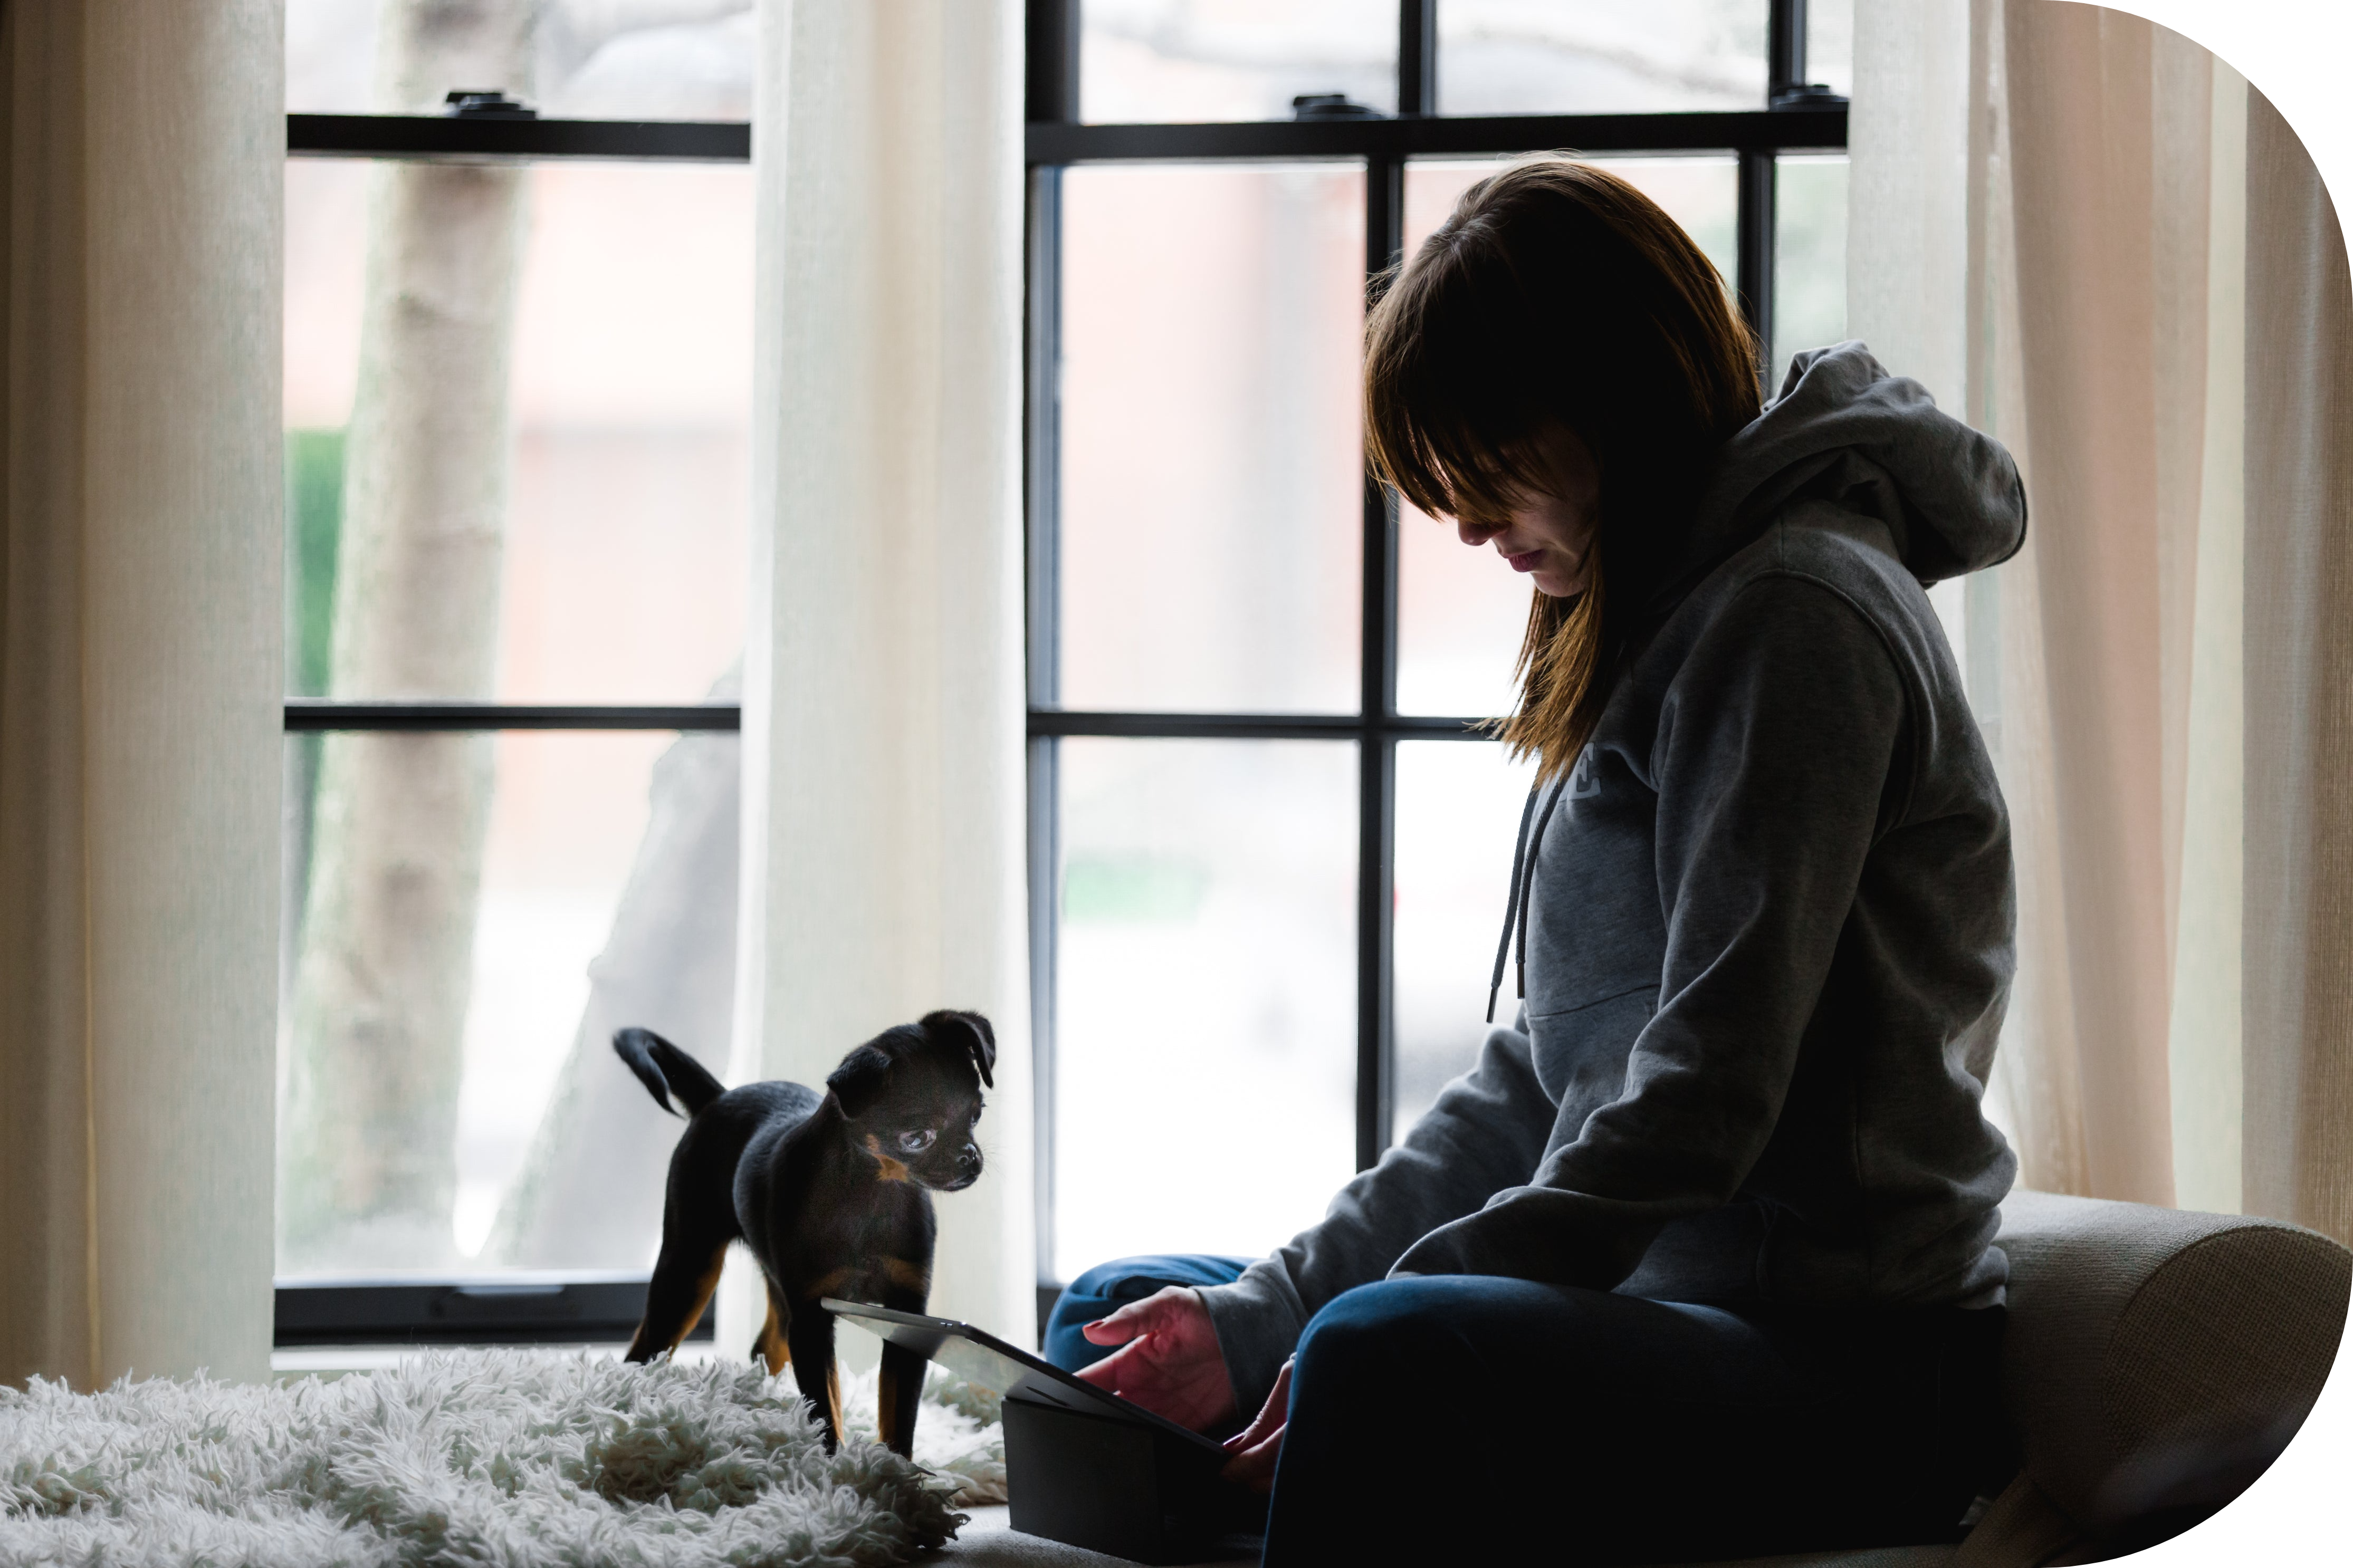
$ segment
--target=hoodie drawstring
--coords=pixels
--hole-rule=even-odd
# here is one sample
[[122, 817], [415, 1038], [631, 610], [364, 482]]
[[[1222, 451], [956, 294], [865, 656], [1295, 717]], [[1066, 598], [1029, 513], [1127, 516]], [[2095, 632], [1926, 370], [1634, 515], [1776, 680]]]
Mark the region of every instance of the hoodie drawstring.
[[1556, 786], [1531, 834], [1530, 822], [1544, 787], [1541, 782], [1533, 786], [1524, 808], [1515, 846], [1506, 920], [1499, 943], [1493, 972], [1486, 1021], [1492, 1025], [1507, 958], [1512, 953], [1514, 931], [1519, 934], [1517, 975], [1519, 997], [1525, 997], [1526, 907], [1533, 887], [1533, 855], [1569, 781], [1565, 776]]

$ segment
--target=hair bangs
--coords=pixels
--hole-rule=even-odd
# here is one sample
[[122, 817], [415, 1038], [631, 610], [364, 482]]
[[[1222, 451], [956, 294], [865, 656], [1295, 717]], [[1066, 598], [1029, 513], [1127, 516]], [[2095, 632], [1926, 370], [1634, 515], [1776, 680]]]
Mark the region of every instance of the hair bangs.
[[1469, 187], [1448, 219], [1389, 278], [1366, 316], [1365, 380], [1366, 454], [1375, 474], [1430, 516], [1494, 526], [1555, 482], [1537, 457], [1540, 434], [1556, 426], [1576, 432], [1598, 462], [1601, 485], [1596, 554], [1583, 593], [1563, 600], [1535, 593], [1518, 666], [1521, 702], [1497, 731], [1514, 754], [1535, 756], [1541, 778], [1557, 778], [1583, 749], [1641, 626], [1640, 616], [1723, 442], [1759, 412], [1757, 344], [1713, 263], [1681, 227], [1638, 188], [1606, 169], [1555, 156], [1515, 164]]
[[1450, 253], [1476, 247], [1481, 236], [1449, 227], [1429, 237], [1411, 268], [1394, 272], [1367, 324], [1366, 426], [1367, 458], [1375, 475], [1430, 516], [1498, 524], [1543, 479], [1525, 453], [1544, 415], [1513, 394], [1529, 384], [1529, 366], [1492, 327], [1481, 301], [1468, 298], [1471, 275]]

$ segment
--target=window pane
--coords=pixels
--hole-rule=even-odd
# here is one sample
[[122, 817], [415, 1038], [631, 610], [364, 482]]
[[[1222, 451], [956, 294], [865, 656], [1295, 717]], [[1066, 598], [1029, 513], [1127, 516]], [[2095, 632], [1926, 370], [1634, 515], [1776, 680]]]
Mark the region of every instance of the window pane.
[[[1509, 712], [1516, 703], [1511, 674], [1529, 606], [1530, 588], [1488, 549], [1466, 550], [1450, 524], [1435, 521], [1407, 505], [1399, 521], [1398, 709], [1406, 713], [1485, 717]], [[1725, 277], [1731, 276], [1736, 248], [1737, 164], [1726, 157], [1592, 160], [1640, 187], [1682, 225]], [[1515, 160], [1416, 160], [1405, 176], [1405, 241], [1409, 253], [1441, 224], [1468, 186]]]
[[649, 1267], [658, 1238], [662, 1177], [676, 1130], [609, 1052], [610, 1032], [625, 1023], [656, 1027], [722, 1069], [732, 1014], [737, 744], [731, 735], [512, 733], [290, 735], [280, 1085], [278, 1271], [291, 1274]]
[[1466, 549], [1451, 522], [1435, 520], [1401, 501], [1399, 520], [1398, 705], [1402, 713], [1482, 719], [1506, 715], [1517, 707], [1513, 669], [1530, 607], [1532, 589], [1489, 549]]
[[1083, 0], [1081, 82], [1082, 120], [1097, 122], [1257, 121], [1291, 119], [1295, 95], [1336, 93], [1385, 112], [1394, 112], [1398, 15], [1390, 0]]
[[[1580, 160], [1613, 173], [1640, 189], [1682, 226], [1727, 281], [1734, 275], [1737, 254], [1737, 163], [1731, 156], [1595, 157]], [[1403, 243], [1409, 255], [1448, 217], [1460, 197], [1477, 181], [1522, 161], [1522, 158], [1434, 158], [1411, 160], [1406, 171]]]
[[1778, 225], [1774, 319], [1775, 388], [1792, 354], [1801, 350], [1834, 343], [1846, 337], [1846, 264], [1848, 159], [1845, 155], [1783, 156], [1778, 159], [1776, 212]]
[[[512, 168], [299, 161], [289, 163], [286, 374], [290, 526], [289, 689], [296, 694], [621, 702], [700, 700], [740, 651], [744, 614], [750, 395], [751, 176], [747, 168], [597, 164]], [[505, 232], [522, 234], [503, 271], [496, 259]], [[371, 317], [369, 289], [385, 297]]]
[[1807, 16], [1807, 67], [1804, 74], [1809, 81], [1825, 85], [1842, 96], [1851, 95], [1852, 80], [1852, 47], [1853, 0], [1811, 0]]
[[1317, 1219], [1354, 1166], [1356, 748], [1342, 742], [1071, 740], [1060, 742], [1061, 904], [1057, 959], [1054, 1267], [1063, 1280], [1113, 1257], [1149, 1251], [1262, 1254]]
[[[1393, 1137], [1402, 1138], [1446, 1082], [1472, 1066], [1487, 1026], [1483, 1023], [1493, 962], [1507, 904], [1514, 833], [1534, 772], [1533, 763], [1511, 763], [1494, 742], [1402, 742], [1397, 750], [1395, 985], [1397, 1076]], [[1509, 1024], [1517, 1010], [1515, 974], [1508, 966], [1495, 1009], [1497, 1022]]]
[[503, 66], [491, 52], [464, 46], [451, 28], [445, 47], [452, 63], [425, 67], [414, 91], [404, 93], [377, 77], [377, 40], [385, 12], [396, 5], [411, 13], [427, 10], [423, 0], [286, 0], [287, 103], [290, 112], [402, 113], [438, 111], [448, 89], [499, 89], [554, 118], [749, 120], [756, 63], [754, 0], [633, 0], [628, 5], [542, 6], [536, 28]]
[[1356, 164], [1080, 166], [1064, 175], [1060, 512], [1061, 704], [1071, 708], [1350, 710], [1356, 707], [1362, 505], [1358, 374], [1363, 292], [1363, 173]]
[[1619, 0], [1439, 0], [1439, 106], [1445, 114], [1587, 113], [1761, 108], [1766, 101], [1768, 7], [1765, 0], [1652, 0], [1636, 6]]

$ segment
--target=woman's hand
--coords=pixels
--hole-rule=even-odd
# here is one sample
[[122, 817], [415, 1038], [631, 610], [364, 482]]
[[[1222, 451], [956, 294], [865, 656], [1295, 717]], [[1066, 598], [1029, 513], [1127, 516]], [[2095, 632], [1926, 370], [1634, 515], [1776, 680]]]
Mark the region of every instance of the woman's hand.
[[1261, 1495], [1271, 1493], [1277, 1461], [1287, 1426], [1288, 1400], [1293, 1363], [1286, 1360], [1261, 1410], [1244, 1432], [1227, 1440], [1223, 1447], [1233, 1456], [1220, 1472], [1225, 1479], [1240, 1484]]
[[1230, 1380], [1209, 1316], [1198, 1295], [1189, 1288], [1170, 1285], [1149, 1298], [1129, 1303], [1082, 1330], [1092, 1343], [1123, 1346], [1116, 1352], [1076, 1373], [1079, 1378], [1117, 1394], [1190, 1430], [1200, 1431], [1230, 1420], [1236, 1412]]

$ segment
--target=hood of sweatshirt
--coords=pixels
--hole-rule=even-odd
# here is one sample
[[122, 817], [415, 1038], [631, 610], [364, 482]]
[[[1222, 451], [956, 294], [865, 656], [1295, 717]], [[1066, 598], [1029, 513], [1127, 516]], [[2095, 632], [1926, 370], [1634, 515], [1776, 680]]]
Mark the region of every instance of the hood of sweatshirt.
[[1776, 513], [1795, 500], [1819, 496], [1878, 517], [1888, 525], [1905, 567], [1925, 585], [2001, 563], [2022, 546], [2028, 514], [2018, 468], [2001, 445], [1940, 410], [1920, 383], [1887, 372], [1861, 342], [1851, 342], [1797, 354], [1779, 393], [1759, 416], [1726, 441], [1694, 514], [1691, 528], [1664, 576], [1661, 598], [1673, 597], [1713, 565], [1756, 537]]

